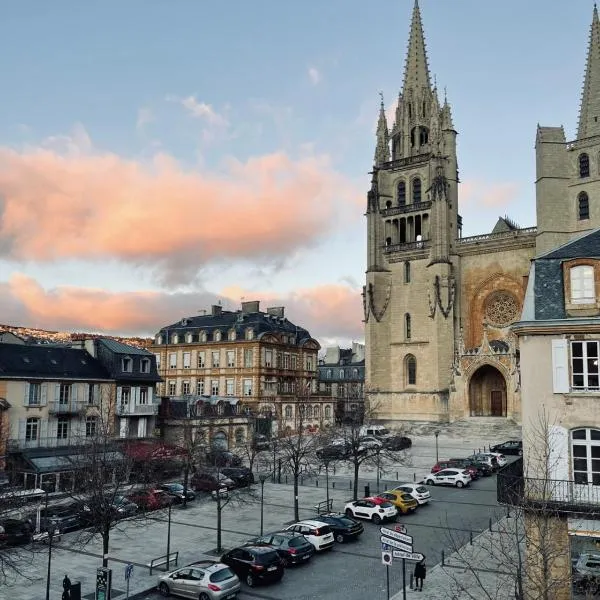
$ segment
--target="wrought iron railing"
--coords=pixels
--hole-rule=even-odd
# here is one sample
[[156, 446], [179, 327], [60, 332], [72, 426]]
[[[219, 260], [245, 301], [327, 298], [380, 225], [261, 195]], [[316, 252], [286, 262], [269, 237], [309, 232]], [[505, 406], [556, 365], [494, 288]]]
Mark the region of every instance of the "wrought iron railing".
[[386, 254], [397, 252], [413, 250], [419, 250], [429, 248], [431, 243], [428, 239], [423, 241], [410, 242], [406, 243], [392, 244], [383, 246], [384, 252]]

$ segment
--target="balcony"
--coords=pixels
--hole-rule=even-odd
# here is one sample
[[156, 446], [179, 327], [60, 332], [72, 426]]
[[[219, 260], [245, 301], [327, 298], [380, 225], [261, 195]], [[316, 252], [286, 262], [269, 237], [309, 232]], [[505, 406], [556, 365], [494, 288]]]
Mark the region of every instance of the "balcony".
[[9, 439], [7, 445], [7, 452], [14, 452], [26, 449], [37, 448], [57, 448], [69, 446], [76, 446], [91, 442], [93, 438], [86, 438], [85, 435], [68, 435], [67, 437], [47, 436], [34, 439], [18, 438]]
[[53, 401], [49, 402], [48, 409], [48, 413], [51, 415], [79, 415], [84, 414], [88, 405], [87, 402], [71, 400], [67, 402]]
[[432, 205], [432, 201], [426, 201], [422, 202], [387, 208], [381, 210], [381, 217], [388, 217], [396, 215], [422, 211], [431, 209]]
[[519, 506], [526, 510], [536, 511], [540, 512], [545, 511], [560, 514], [587, 516], [600, 511], [600, 485], [581, 484], [571, 480], [559, 480], [524, 477], [523, 472], [523, 460], [521, 458], [498, 471], [497, 480], [497, 499], [500, 504]]
[[428, 249], [431, 245], [430, 240], [422, 240], [424, 241], [419, 241], [402, 243], [386, 245], [382, 246], [385, 254], [408, 251], [415, 251]]
[[126, 404], [121, 404], [116, 407], [115, 412], [117, 416], [125, 417], [130, 416], [153, 416], [158, 414], [159, 404], [149, 403], [151, 404], [134, 404], [128, 403]]

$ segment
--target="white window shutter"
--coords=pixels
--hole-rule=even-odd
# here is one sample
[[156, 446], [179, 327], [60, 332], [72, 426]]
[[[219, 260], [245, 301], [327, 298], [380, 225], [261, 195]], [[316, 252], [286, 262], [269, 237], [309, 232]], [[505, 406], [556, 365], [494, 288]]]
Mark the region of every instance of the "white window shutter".
[[75, 383], [71, 385], [71, 395], [72, 393], [71, 400], [73, 402], [77, 402], [79, 398], [79, 391], [80, 385], [76, 383]]
[[41, 397], [40, 402], [43, 407], [47, 404], [47, 400], [48, 384], [46, 383], [41, 383]]
[[24, 406], [28, 406], [29, 404], [29, 398], [30, 386], [29, 382], [24, 382]]
[[117, 405], [121, 406], [120, 405], [122, 400], [122, 390], [121, 386], [118, 386], [117, 389], [117, 395], [116, 399], [117, 401]]
[[552, 342], [552, 358], [553, 380], [553, 393], [566, 393], [570, 392], [568, 361], [568, 342], [564, 339], [554, 339]]
[[55, 384], [55, 401], [58, 402], [60, 398], [60, 384]]

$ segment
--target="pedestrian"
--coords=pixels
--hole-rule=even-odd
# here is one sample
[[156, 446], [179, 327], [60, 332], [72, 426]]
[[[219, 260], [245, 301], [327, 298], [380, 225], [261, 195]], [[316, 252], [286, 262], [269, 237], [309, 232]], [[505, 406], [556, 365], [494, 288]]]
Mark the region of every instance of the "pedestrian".
[[415, 583], [415, 590], [422, 591], [423, 589], [423, 583], [426, 577], [426, 573], [425, 556], [415, 565], [414, 573]]

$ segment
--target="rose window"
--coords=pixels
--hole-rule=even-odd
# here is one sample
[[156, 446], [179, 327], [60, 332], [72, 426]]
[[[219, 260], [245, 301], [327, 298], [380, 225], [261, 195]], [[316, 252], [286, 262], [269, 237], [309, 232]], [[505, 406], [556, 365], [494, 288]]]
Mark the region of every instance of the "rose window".
[[498, 327], [505, 327], [516, 321], [520, 313], [520, 306], [517, 300], [512, 294], [505, 292], [496, 292], [490, 296], [486, 304], [485, 316], [489, 324]]

